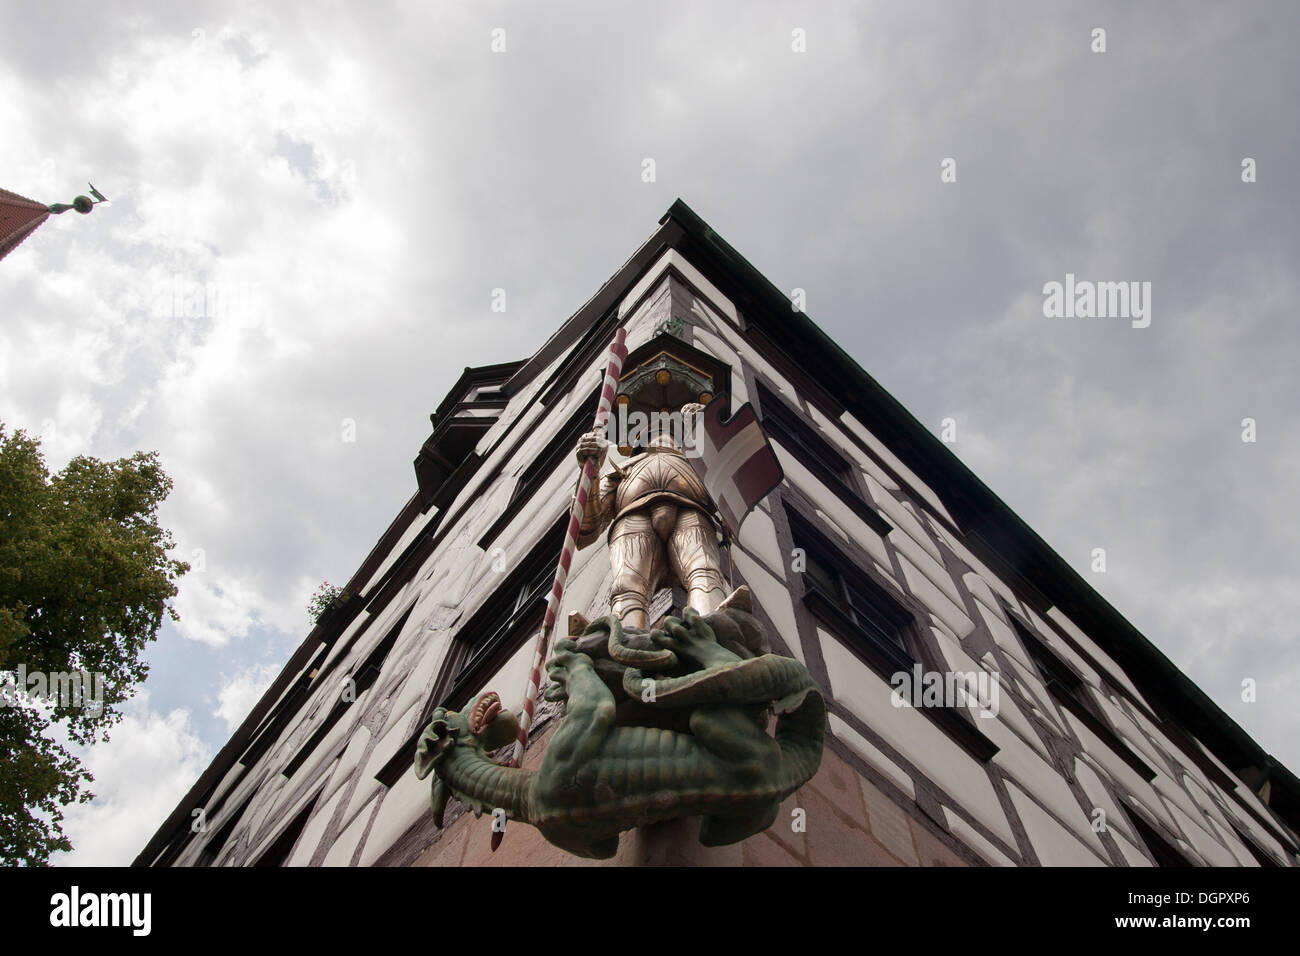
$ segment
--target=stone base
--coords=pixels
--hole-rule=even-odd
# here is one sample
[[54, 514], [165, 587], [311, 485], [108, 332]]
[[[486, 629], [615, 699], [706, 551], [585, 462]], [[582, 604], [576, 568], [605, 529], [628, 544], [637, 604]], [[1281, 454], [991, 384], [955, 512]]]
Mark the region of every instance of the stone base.
[[[968, 865], [936, 838], [926, 826], [859, 775], [828, 748], [815, 778], [786, 800], [771, 828], [738, 844], [707, 848], [698, 842], [699, 817], [666, 822], [622, 833], [618, 854], [608, 860], [586, 860], [548, 844], [534, 828], [522, 823], [509, 823], [499, 850], [491, 852], [492, 819], [465, 813], [451, 823], [413, 865], [428, 866], [964, 866]], [[540, 763], [549, 732], [531, 746], [523, 765], [534, 768]]]

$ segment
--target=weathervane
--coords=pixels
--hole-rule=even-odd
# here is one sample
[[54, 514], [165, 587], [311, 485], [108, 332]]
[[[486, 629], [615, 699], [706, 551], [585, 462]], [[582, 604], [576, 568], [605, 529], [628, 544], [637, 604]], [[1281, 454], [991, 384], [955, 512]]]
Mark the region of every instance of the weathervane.
[[90, 182], [88, 184], [93, 199], [84, 195], [77, 195], [71, 204], [61, 203], [50, 204], [47, 208], [51, 214], [61, 214], [73, 208], [81, 214], [88, 214], [96, 204], [109, 201]]
[[77, 195], [71, 204], [63, 203], [47, 204], [33, 200], [4, 188], [0, 188], [0, 259], [3, 259], [53, 215], [58, 215], [72, 208], [83, 215], [89, 213], [96, 204], [109, 201], [93, 184], [88, 184], [91, 196]]

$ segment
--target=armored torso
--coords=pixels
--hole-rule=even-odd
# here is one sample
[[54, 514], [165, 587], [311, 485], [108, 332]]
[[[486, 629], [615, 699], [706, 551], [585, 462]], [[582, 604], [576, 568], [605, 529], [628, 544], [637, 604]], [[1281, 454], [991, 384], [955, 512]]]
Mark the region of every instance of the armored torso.
[[659, 451], [638, 455], [621, 468], [622, 477], [618, 484], [613, 503], [614, 519], [659, 500], [667, 499], [696, 507], [711, 516], [713, 507], [708, 494], [693, 468], [681, 453], [673, 451]]

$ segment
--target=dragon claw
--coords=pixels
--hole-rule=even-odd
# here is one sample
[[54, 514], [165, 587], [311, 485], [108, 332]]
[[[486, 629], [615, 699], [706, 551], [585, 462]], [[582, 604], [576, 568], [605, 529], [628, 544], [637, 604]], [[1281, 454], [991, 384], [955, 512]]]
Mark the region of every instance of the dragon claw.
[[679, 646], [678, 641], [665, 630], [657, 629], [650, 632], [650, 639], [658, 647], [674, 651], [678, 650]]

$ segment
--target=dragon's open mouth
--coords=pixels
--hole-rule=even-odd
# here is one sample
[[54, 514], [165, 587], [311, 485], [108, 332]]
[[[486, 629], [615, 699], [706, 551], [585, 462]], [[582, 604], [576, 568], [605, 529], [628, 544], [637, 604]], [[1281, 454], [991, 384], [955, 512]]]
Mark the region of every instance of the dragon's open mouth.
[[494, 692], [487, 692], [479, 698], [470, 714], [469, 721], [471, 734], [479, 735], [496, 718], [501, 711], [501, 705], [499, 695]]

